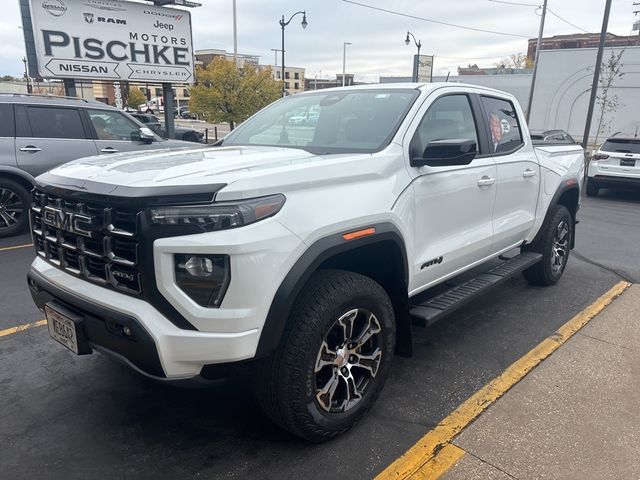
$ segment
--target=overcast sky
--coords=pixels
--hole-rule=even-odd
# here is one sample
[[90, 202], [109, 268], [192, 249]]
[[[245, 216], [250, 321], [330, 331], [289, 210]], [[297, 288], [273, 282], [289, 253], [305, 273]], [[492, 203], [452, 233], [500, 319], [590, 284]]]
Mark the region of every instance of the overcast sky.
[[[347, 72], [356, 74], [358, 80], [376, 81], [379, 75], [411, 75], [412, 56], [416, 46], [406, 46], [404, 40], [408, 29], [422, 42], [422, 54], [436, 54], [435, 74], [456, 73], [456, 67], [474, 63], [483, 66], [492, 66], [495, 61], [512, 53], [527, 52], [527, 37], [537, 37], [540, 17], [533, 6], [518, 6], [484, 0], [450, 0], [438, 1], [412, 0], [356, 0], [360, 3], [439, 21], [524, 36], [510, 36], [466, 30], [377, 11], [337, 0], [237, 0], [239, 53], [262, 56], [261, 63], [274, 63], [274, 54], [270, 48], [280, 48], [281, 39], [278, 21], [283, 13], [288, 17], [297, 10], [306, 10], [308, 23], [306, 30], [301, 29], [299, 15], [286, 29], [286, 65], [305, 67], [307, 77], [331, 77], [342, 71], [342, 42], [352, 42], [347, 51]], [[233, 51], [232, 0], [198, 0], [204, 6], [192, 10], [194, 49], [217, 48]], [[10, 74], [16, 76], [22, 74], [24, 50], [18, 0], [2, 0], [4, 13], [0, 21], [0, 75]], [[584, 30], [597, 33], [600, 29], [605, 0], [549, 0], [549, 9]], [[630, 35], [633, 19], [633, 0], [614, 0], [608, 31], [621, 35]], [[563, 22], [553, 15], [548, 15], [544, 35], [579, 33], [578, 29]], [[510, 0], [519, 3], [537, 4], [538, 0]]]

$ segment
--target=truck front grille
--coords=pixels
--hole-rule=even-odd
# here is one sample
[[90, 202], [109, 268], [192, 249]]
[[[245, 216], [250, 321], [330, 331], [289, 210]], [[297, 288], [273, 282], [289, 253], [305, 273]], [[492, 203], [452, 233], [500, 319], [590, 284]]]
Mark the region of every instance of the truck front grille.
[[139, 232], [140, 228], [139, 216], [141, 212], [87, 202], [79, 202], [34, 189], [33, 193], [31, 213], [31, 225], [34, 243], [38, 255], [62, 270], [96, 284], [135, 296], [143, 295], [139, 268], [140, 252]]

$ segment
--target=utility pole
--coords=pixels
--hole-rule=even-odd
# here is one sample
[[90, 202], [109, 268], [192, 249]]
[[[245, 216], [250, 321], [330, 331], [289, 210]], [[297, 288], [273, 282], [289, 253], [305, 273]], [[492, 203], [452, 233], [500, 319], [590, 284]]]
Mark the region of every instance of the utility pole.
[[541, 48], [544, 29], [544, 25], [546, 16], [547, 6], [547, 1], [549, 0], [544, 0], [541, 17], [535, 57], [530, 89], [527, 108], [526, 111], [526, 119], [527, 123], [529, 123], [532, 106], [533, 99], [538, 66], [539, 56]]
[[605, 46], [606, 36], [612, 0], [606, 0], [605, 8], [599, 44], [594, 72], [588, 109], [582, 145], [583, 145], [583, 148], [587, 149], [594, 108], [597, 92], [601, 66], [602, 62], [603, 52]]
[[275, 61], [274, 66], [277, 67], [277, 63], [278, 53], [279, 52], [283, 51], [280, 49], [276, 49], [272, 48], [271, 51], [273, 51], [275, 56]]

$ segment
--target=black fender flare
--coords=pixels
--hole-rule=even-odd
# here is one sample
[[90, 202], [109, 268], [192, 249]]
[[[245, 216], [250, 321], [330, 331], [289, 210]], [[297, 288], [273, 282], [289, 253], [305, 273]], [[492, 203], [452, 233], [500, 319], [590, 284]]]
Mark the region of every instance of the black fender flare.
[[[408, 263], [404, 239], [401, 233], [395, 225], [386, 222], [367, 225], [361, 228], [375, 228], [374, 234], [351, 240], [345, 240], [342, 236], [345, 232], [336, 233], [322, 238], [313, 243], [302, 255], [290, 270], [280, 285], [273, 299], [262, 330], [255, 357], [264, 357], [277, 349], [279, 345], [294, 302], [298, 295], [313, 273], [328, 259], [336, 255], [368, 245], [388, 241], [393, 242], [400, 250], [403, 260], [402, 268], [404, 284], [408, 286]], [[406, 333], [405, 329], [410, 327], [410, 323], [397, 325], [398, 333]], [[406, 308], [407, 322], [411, 322], [408, 315], [408, 295], [405, 295], [407, 304]], [[405, 351], [404, 345], [400, 350]]]
[[[533, 240], [528, 244], [533, 244], [539, 241], [544, 229], [544, 225], [550, 220], [551, 207], [558, 205], [562, 196], [567, 192], [573, 190], [577, 191], [578, 197], [578, 208], [580, 200], [579, 196], [580, 194], [579, 184], [577, 179], [564, 179], [556, 190], [550, 202], [539, 230]], [[574, 225], [574, 233], [571, 244], [571, 249], [575, 248], [575, 234], [576, 216], [577, 212], [571, 212]]]

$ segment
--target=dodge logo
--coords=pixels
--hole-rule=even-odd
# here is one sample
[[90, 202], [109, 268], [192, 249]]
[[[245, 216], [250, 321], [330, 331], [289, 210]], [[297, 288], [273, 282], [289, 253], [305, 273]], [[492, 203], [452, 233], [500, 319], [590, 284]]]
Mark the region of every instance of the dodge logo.
[[84, 13], [84, 18], [86, 22], [91, 24], [92, 23], [94, 22], [94, 14], [92, 13]]
[[42, 218], [43, 223], [57, 229], [64, 230], [79, 235], [90, 238], [93, 236], [93, 232], [91, 228], [94, 222], [94, 217], [86, 215], [69, 212], [49, 206], [48, 206], [43, 209]]

